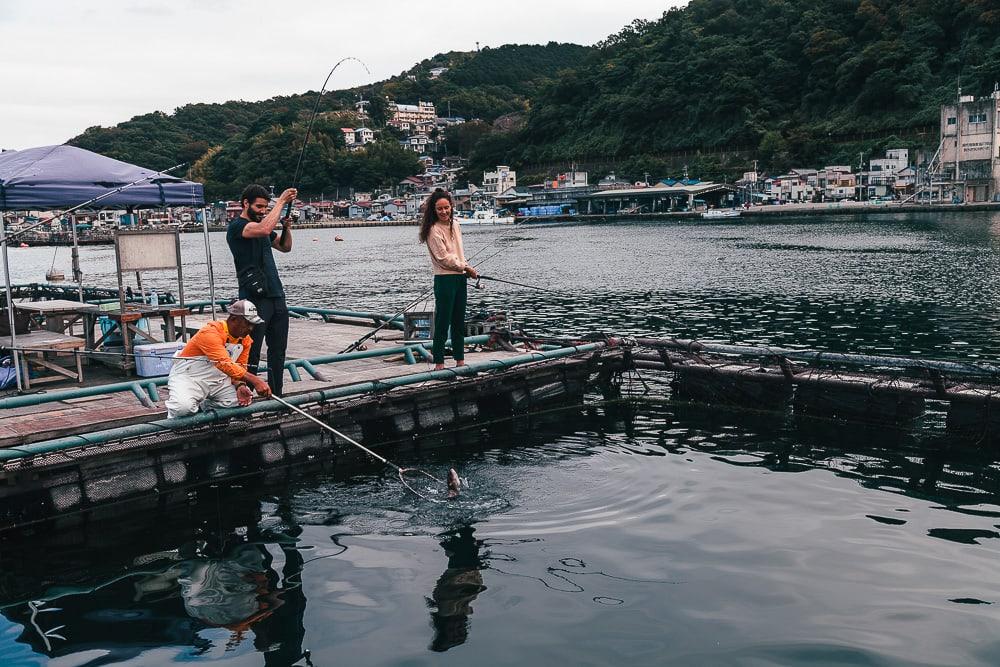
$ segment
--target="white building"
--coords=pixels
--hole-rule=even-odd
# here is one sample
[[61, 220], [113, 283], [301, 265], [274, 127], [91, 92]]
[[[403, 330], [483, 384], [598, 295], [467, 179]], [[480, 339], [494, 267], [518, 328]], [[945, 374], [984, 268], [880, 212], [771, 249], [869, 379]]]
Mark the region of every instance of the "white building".
[[[765, 187], [771, 198], [778, 201], [787, 202], [807, 202], [812, 201], [815, 193], [815, 187], [808, 182], [811, 175], [815, 179], [815, 170], [792, 170], [792, 172], [766, 180]], [[805, 172], [813, 171], [813, 175]]]
[[346, 146], [350, 147], [355, 144], [356, 140], [355, 130], [352, 128], [341, 128], [341, 131], [343, 134]]
[[363, 127], [354, 130], [354, 144], [364, 145], [374, 141], [374, 133], [371, 129]]
[[[551, 182], [551, 187], [554, 188], [580, 187], [588, 185], [588, 172], [573, 170], [564, 173], [558, 174], [555, 179]], [[545, 185], [549, 186], [548, 181]]]
[[495, 197], [509, 188], [516, 187], [516, 172], [511, 170], [509, 166], [502, 165], [498, 165], [495, 171], [491, 172], [484, 172], [483, 177], [483, 190], [488, 196]]
[[890, 149], [886, 151], [886, 157], [882, 158], [872, 159], [869, 164], [869, 171], [875, 174], [880, 172], [886, 176], [895, 176], [895, 174], [909, 166], [909, 153], [908, 149]]
[[432, 79], [436, 79], [448, 71], [449, 71], [449, 67], [435, 67], [430, 70], [430, 75]]
[[434, 142], [429, 139], [425, 134], [414, 134], [400, 141], [400, 145], [404, 148], [422, 155], [426, 153], [434, 148]]

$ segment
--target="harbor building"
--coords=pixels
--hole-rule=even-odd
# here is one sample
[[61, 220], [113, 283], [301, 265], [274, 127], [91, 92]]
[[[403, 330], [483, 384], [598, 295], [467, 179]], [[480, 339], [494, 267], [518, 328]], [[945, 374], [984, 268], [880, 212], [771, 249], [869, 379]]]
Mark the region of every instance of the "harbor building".
[[954, 196], [958, 201], [969, 202], [1000, 201], [1000, 129], [997, 124], [1000, 117], [1000, 86], [996, 86], [990, 96], [981, 98], [959, 95], [956, 104], [942, 106], [940, 114], [941, 142], [936, 166], [937, 175], [954, 181]]

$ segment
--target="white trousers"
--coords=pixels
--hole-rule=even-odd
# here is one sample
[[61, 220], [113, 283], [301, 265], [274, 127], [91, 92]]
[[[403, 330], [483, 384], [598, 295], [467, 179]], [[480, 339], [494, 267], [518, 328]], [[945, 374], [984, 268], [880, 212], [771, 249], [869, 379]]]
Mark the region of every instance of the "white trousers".
[[175, 358], [168, 380], [169, 398], [165, 401], [168, 419], [189, 416], [204, 408], [215, 407], [231, 408], [239, 405], [236, 390], [230, 377], [220, 371], [205, 357], [193, 357], [191, 358]]

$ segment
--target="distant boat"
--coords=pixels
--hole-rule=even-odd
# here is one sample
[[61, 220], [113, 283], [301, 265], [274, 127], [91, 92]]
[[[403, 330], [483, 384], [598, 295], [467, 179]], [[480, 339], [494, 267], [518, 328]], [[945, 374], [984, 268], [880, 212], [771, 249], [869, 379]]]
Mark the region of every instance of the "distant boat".
[[741, 211], [737, 209], [712, 209], [702, 212], [701, 217], [705, 219], [735, 218], [741, 216]]
[[515, 221], [513, 215], [501, 215], [494, 211], [486, 209], [474, 211], [471, 217], [460, 217], [456, 219], [463, 225], [482, 224], [514, 224]]

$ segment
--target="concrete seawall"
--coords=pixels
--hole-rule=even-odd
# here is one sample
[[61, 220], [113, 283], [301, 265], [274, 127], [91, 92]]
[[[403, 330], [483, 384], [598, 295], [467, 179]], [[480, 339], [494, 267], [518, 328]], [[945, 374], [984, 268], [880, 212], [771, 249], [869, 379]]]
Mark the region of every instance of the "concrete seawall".
[[[817, 203], [758, 206], [741, 211], [740, 218], [727, 218], [709, 219], [705, 222], [721, 222], [730, 223], [743, 218], [758, 218], [802, 216], [863, 215], [875, 215], [924, 212], [945, 213], [1000, 211], [1000, 202], [988, 202], [965, 204], [900, 204], [890, 203], [870, 204], [862, 202], [846, 203]], [[622, 221], [645, 221], [702, 220], [701, 211], [692, 212], [632, 213], [620, 215], [612, 214], [593, 214], [549, 216], [531, 216], [517, 219], [518, 224], [545, 224], [575, 222], [611, 223]]]

